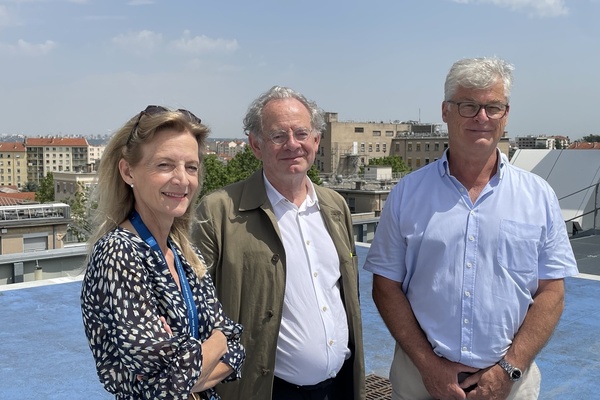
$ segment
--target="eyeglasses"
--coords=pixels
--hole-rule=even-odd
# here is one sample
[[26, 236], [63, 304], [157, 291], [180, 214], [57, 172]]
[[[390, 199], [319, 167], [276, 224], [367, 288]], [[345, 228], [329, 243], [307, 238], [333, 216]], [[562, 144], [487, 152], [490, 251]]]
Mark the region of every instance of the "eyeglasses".
[[[288, 131], [281, 130], [281, 131], [272, 132], [267, 136], [274, 144], [278, 145], [282, 145], [288, 142], [290, 136]], [[292, 134], [296, 142], [304, 142], [312, 135], [313, 131], [312, 129], [300, 128], [293, 131]]]
[[472, 118], [479, 114], [480, 110], [484, 108], [486, 114], [489, 119], [500, 119], [504, 117], [509, 109], [509, 105], [507, 104], [496, 103], [488, 104], [480, 104], [472, 102], [457, 102], [450, 100], [446, 100], [446, 102], [457, 105], [459, 115], [465, 118]]
[[[127, 141], [127, 145], [129, 145], [134, 135], [137, 130], [142, 117], [142, 116], [147, 115], [151, 116], [171, 111], [167, 108], [162, 106], [152, 105], [148, 105], [144, 110], [139, 113], [137, 120], [132, 129], [128, 137]], [[201, 124], [201, 119], [197, 117], [189, 111], [184, 109], [177, 109], [176, 111], [184, 115], [185, 118], [189, 121], [197, 124]]]

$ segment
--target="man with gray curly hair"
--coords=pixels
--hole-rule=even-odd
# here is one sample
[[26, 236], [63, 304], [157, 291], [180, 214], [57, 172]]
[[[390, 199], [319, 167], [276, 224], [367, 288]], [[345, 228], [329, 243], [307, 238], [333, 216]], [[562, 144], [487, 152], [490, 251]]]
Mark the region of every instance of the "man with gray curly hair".
[[316, 104], [290, 88], [275, 86], [255, 100], [249, 108], [243, 123], [253, 152], [262, 162], [262, 168], [246, 180], [235, 183], [204, 197], [198, 207], [199, 224], [195, 237], [213, 278], [219, 298], [229, 315], [244, 326], [243, 342], [247, 349], [247, 357], [239, 384], [218, 386], [217, 390], [226, 400], [362, 400], [366, 397], [360, 309], [358, 294], [358, 270], [350, 211], [342, 196], [330, 189], [313, 184], [306, 174], [314, 162], [325, 124], [322, 110]]
[[513, 166], [497, 146], [507, 123], [513, 66], [498, 58], [472, 58], [458, 61], [452, 66], [446, 78], [442, 117], [448, 128], [449, 147], [440, 159], [406, 176], [392, 190], [387, 200], [364, 267], [373, 273], [373, 297], [381, 315], [397, 343], [390, 373], [394, 400], [457, 399], [538, 399], [541, 373], [533, 360], [549, 339], [562, 313], [564, 301], [564, 278], [578, 273], [575, 260], [557, 198], [549, 184], [538, 176]]

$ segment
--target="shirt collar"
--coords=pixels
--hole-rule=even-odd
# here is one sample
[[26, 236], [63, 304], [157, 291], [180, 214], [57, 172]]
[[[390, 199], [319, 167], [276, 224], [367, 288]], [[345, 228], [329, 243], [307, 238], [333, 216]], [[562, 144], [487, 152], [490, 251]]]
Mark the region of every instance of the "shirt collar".
[[[441, 161], [438, 165], [438, 171], [441, 177], [442, 176], [446, 175], [450, 176], [448, 158], [448, 153], [449, 149], [446, 149], [443, 154], [440, 160]], [[497, 147], [496, 151], [498, 155], [498, 160], [497, 171], [496, 175], [498, 175], [499, 179], [502, 179], [505, 169], [506, 163], [508, 163], [508, 160], [505, 154], [501, 152]]]
[[[282, 194], [275, 189], [266, 176], [263, 171], [263, 177], [268, 198], [273, 207], [283, 201], [288, 201]], [[320, 209], [318, 198], [314, 189], [314, 185], [310, 179], [306, 178], [305, 180], [307, 185], [307, 196], [304, 202], [307, 208], [308, 207], [316, 206]]]

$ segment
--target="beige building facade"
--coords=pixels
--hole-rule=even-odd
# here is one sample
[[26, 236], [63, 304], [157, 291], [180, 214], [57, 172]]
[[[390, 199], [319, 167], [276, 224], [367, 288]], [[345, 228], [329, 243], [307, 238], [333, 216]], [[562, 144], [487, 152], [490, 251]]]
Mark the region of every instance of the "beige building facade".
[[70, 214], [70, 207], [62, 202], [53, 204], [44, 204], [5, 206], [0, 207], [0, 255], [60, 249], [64, 247], [63, 240], [66, 236], [68, 225], [71, 221]]
[[83, 172], [89, 170], [88, 159], [88, 150], [89, 144], [85, 138], [26, 138], [24, 144], [27, 151], [27, 180], [38, 183], [45, 177], [48, 172]]
[[[367, 166], [371, 158], [380, 158], [388, 156], [399, 156], [410, 169], [415, 170], [440, 158], [448, 145], [448, 139], [447, 134], [441, 131], [441, 124], [424, 124], [416, 121], [372, 122], [339, 121], [337, 113], [325, 112], [325, 119], [326, 125], [314, 163], [322, 175], [346, 177], [356, 176], [361, 166]], [[509, 140], [505, 133], [498, 146], [502, 152], [508, 156], [509, 152]]]
[[76, 193], [81, 191], [90, 190], [94, 187], [96, 178], [96, 172], [85, 173], [63, 172], [53, 173], [54, 185], [55, 201], [65, 202], [71, 199], [74, 199]]
[[348, 176], [357, 174], [360, 166], [368, 165], [371, 158], [379, 158], [390, 156], [392, 141], [396, 138], [409, 135], [422, 134], [426, 132], [439, 133], [439, 124], [422, 124], [415, 121], [403, 122], [399, 121], [387, 122], [373, 122], [339, 121], [337, 113], [325, 112], [325, 118], [326, 126], [321, 139], [320, 146], [315, 161], [317, 167], [321, 173]]
[[12, 186], [19, 189], [27, 182], [27, 153], [24, 144], [20, 142], [0, 142], [0, 186]]

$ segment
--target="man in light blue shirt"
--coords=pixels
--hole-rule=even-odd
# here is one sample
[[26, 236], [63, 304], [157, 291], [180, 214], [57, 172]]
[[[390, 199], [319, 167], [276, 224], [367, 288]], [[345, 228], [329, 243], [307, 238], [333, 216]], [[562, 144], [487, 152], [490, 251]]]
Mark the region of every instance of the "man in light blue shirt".
[[408, 175], [395, 186], [387, 200], [364, 267], [374, 273], [373, 297], [381, 315], [397, 342], [390, 378], [393, 388], [393, 399], [460, 399], [471, 398], [536, 399], [539, 393], [540, 375], [533, 359], [547, 342], [559, 320], [564, 304], [564, 278], [578, 273], [558, 201], [551, 187], [540, 177], [512, 166], [497, 147], [507, 122], [513, 66], [497, 58], [462, 59], [453, 65], [446, 79], [442, 116], [448, 126], [449, 148], [441, 159]]

